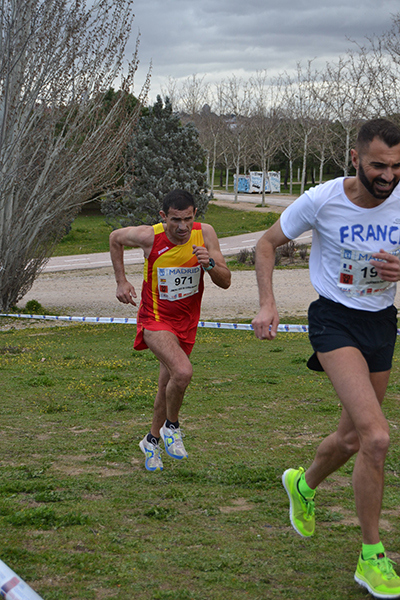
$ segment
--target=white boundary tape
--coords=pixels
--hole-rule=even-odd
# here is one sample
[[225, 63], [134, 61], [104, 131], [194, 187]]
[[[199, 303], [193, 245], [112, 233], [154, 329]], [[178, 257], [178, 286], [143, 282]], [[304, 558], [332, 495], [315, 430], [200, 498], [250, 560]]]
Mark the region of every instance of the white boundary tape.
[[[51, 321], [63, 321], [74, 322], [112, 324], [137, 324], [137, 318], [107, 317], [95, 317], [73, 316], [32, 315], [32, 314], [13, 314], [0, 313], [0, 317], [30, 319], [35, 319]], [[239, 323], [209, 322], [205, 321], [199, 321], [198, 327], [207, 328], [220, 329], [239, 330], [252, 331], [253, 327], [251, 324]], [[308, 333], [308, 326], [299, 324], [278, 324], [278, 332], [291, 332]], [[397, 335], [400, 335], [400, 329], [397, 329]]]
[[[73, 322], [113, 324], [137, 324], [136, 318], [106, 317], [93, 317], [71, 316], [34, 315], [30, 314], [0, 314], [0, 317], [35, 319], [50, 321], [66, 321]], [[199, 321], [198, 326], [205, 328], [253, 331], [253, 327], [251, 324], [239, 323], [209, 322], [205, 321]], [[297, 324], [280, 324], [278, 327], [278, 332], [299, 332], [304, 333], [308, 332], [308, 326]]]

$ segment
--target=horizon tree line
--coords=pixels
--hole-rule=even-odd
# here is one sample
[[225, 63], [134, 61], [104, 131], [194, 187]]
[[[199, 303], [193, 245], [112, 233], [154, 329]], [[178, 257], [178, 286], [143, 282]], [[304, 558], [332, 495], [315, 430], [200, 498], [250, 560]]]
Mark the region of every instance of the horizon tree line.
[[[225, 171], [225, 186], [228, 190], [228, 173], [246, 173], [250, 170], [262, 171], [264, 181], [268, 170], [284, 170], [288, 192], [292, 194], [296, 163], [300, 169], [300, 194], [305, 190], [307, 172], [315, 183], [322, 183], [328, 164], [332, 174], [347, 176], [351, 170], [350, 151], [361, 123], [366, 119], [386, 117], [400, 124], [400, 12], [393, 16], [391, 29], [380, 36], [366, 38], [364, 45], [353, 43], [353, 48], [336, 60], [327, 63], [323, 69], [315, 69], [311, 60], [304, 66], [298, 63], [294, 74], [283, 73], [270, 79], [266, 70], [260, 71], [246, 80], [232, 75], [212, 87], [203, 76], [193, 75], [181, 81], [171, 78], [162, 92], [170, 101], [184, 123], [193, 122], [199, 131], [200, 141], [206, 152], [206, 168], [209, 191], [213, 194], [216, 170]], [[237, 184], [234, 197], [237, 202]], [[265, 204], [265, 193], [261, 201]]]

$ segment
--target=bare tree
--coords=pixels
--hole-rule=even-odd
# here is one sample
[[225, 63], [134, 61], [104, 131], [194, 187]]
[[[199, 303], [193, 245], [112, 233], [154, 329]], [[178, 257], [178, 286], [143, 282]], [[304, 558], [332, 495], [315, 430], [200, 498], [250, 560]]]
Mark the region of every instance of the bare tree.
[[398, 122], [400, 119], [400, 13], [393, 16], [393, 23], [391, 29], [380, 36], [375, 36], [367, 39], [367, 43], [362, 46], [358, 46], [359, 52], [362, 56], [366, 68], [366, 72], [371, 87], [374, 91], [370, 98], [371, 113], [375, 116], [389, 117]]
[[[323, 182], [323, 169], [325, 162], [331, 158], [330, 146], [331, 126], [329, 119], [329, 107], [321, 100], [320, 91], [321, 74], [317, 71], [312, 69], [312, 64], [310, 61], [305, 72], [298, 64], [297, 79], [296, 83], [297, 89], [297, 93], [295, 96], [298, 102], [298, 109], [296, 112], [296, 116], [301, 134], [301, 143], [303, 150], [303, 162], [301, 182], [301, 193], [303, 193], [305, 187], [307, 162], [311, 158], [317, 158], [319, 165], [319, 183]], [[315, 175], [313, 172], [312, 177], [313, 184], [315, 182]]]
[[337, 165], [343, 170], [343, 175], [347, 177], [350, 161], [350, 149], [361, 119], [371, 117], [371, 104], [375, 94], [373, 81], [368, 76], [368, 63], [364, 52], [349, 52], [344, 56], [340, 57], [336, 63], [328, 63], [324, 72], [316, 92], [321, 101], [326, 105], [332, 125], [331, 130], [331, 150], [332, 156]]
[[[133, 79], [138, 63], [136, 50], [123, 75], [125, 49], [133, 17], [131, 0], [96, 0], [87, 7], [86, 0], [1, 0], [0, 9], [0, 308], [5, 311], [26, 293], [79, 208], [89, 197], [114, 187], [116, 178], [120, 176], [121, 155], [132, 132], [141, 103], [132, 106]], [[105, 111], [106, 95], [120, 74], [121, 80], [120, 88]], [[148, 76], [139, 100], [147, 94], [149, 82]]]
[[[308, 140], [304, 138], [304, 132], [298, 119], [299, 115], [298, 110], [300, 105], [297, 82], [285, 74], [280, 76], [283, 92], [280, 114], [279, 132], [280, 148], [287, 159], [289, 164], [289, 193], [293, 194], [293, 162], [303, 155], [303, 172], [304, 170], [304, 147], [308, 148]], [[302, 174], [301, 181], [304, 181]]]
[[180, 90], [180, 104], [183, 110], [192, 120], [196, 126], [195, 117], [200, 114], [205, 104], [208, 104], [209, 100], [209, 84], [204, 82], [205, 76], [199, 77], [194, 74], [192, 76], [185, 79], [182, 83]]
[[292, 114], [296, 121], [296, 130], [299, 137], [299, 145], [302, 150], [302, 169], [300, 194], [303, 194], [305, 188], [307, 165], [307, 161], [310, 151], [311, 136], [319, 124], [324, 108], [322, 103], [315, 91], [318, 86], [318, 73], [312, 70], [311, 62], [310, 61], [304, 71], [300, 64], [297, 65], [297, 73], [295, 78], [287, 77], [286, 82], [285, 97], [284, 106], [286, 106], [286, 111]]
[[167, 86], [161, 86], [162, 97], [164, 101], [168, 98], [169, 101], [172, 107], [173, 111], [179, 111], [179, 98], [178, 83], [177, 79], [170, 76], [166, 85]]
[[317, 159], [319, 166], [318, 182], [319, 184], [323, 183], [323, 170], [326, 163], [331, 157], [331, 146], [330, 142], [331, 136], [331, 124], [327, 117], [322, 114], [317, 124], [317, 127], [313, 130], [310, 142], [310, 153]]
[[235, 164], [234, 157], [231, 150], [232, 148], [232, 136], [229, 119], [225, 116], [221, 116], [220, 119], [221, 130], [220, 139], [221, 155], [225, 169], [225, 189], [227, 193], [229, 190], [229, 176], [230, 170], [235, 168]]
[[179, 84], [177, 80], [170, 77], [168, 83], [167, 89], [172, 93], [173, 97], [172, 105], [174, 110], [178, 110], [183, 124], [193, 123], [199, 132], [200, 136], [200, 140], [206, 152], [206, 172], [207, 186], [210, 187], [210, 170], [211, 154], [209, 140], [204, 122], [207, 118], [207, 111], [210, 115], [209, 104], [209, 91], [210, 87], [208, 83], [204, 83], [205, 76], [199, 77], [194, 73], [192, 76], [188, 77]]
[[265, 184], [270, 161], [276, 152], [279, 146], [277, 134], [279, 123], [279, 111], [278, 109], [281, 98], [279, 82], [270, 83], [267, 77], [267, 71], [257, 72], [257, 74], [249, 80], [252, 103], [252, 107], [250, 125], [250, 132], [251, 142], [256, 160], [260, 167], [262, 172], [262, 206], [265, 206]]
[[297, 122], [295, 117], [293, 105], [284, 100], [280, 110], [280, 115], [278, 131], [277, 132], [280, 144], [279, 148], [287, 159], [289, 167], [289, 193], [293, 195], [293, 169], [294, 161], [298, 158], [300, 151], [298, 144], [299, 139]]
[[222, 95], [220, 86], [217, 86], [214, 94], [209, 93], [209, 100], [210, 104], [203, 105], [202, 109], [197, 122], [200, 135], [200, 140], [207, 153], [207, 180], [210, 191], [210, 197], [213, 197], [216, 166], [224, 151], [223, 140], [224, 133], [226, 126], [226, 121], [224, 113], [224, 100]]
[[233, 158], [236, 170], [236, 180], [234, 202], [238, 202], [238, 186], [241, 162], [245, 162], [244, 158], [248, 151], [248, 143], [250, 104], [250, 96], [247, 82], [243, 82], [240, 78], [233, 76], [231, 78], [221, 83], [221, 92], [226, 113], [226, 123], [227, 131], [226, 139], [230, 145], [230, 153]]

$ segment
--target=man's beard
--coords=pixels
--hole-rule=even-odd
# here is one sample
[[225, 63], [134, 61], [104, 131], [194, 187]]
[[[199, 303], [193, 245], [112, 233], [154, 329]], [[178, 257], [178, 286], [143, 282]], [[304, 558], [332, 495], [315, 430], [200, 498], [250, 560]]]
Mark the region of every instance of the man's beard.
[[378, 177], [372, 180], [372, 182], [369, 181], [362, 166], [361, 160], [360, 159], [358, 170], [358, 175], [361, 182], [369, 193], [377, 200], [384, 200], [388, 198], [391, 194], [397, 185], [399, 180], [394, 177], [391, 183], [394, 184], [386, 190], [377, 190], [373, 187], [375, 182], [380, 183], [378, 182], [387, 183], [382, 178]]

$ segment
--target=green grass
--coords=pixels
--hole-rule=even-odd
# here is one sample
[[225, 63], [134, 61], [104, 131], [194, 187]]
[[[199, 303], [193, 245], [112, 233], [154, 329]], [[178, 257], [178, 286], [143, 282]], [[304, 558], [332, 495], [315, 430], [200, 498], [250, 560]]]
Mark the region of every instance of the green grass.
[[272, 212], [240, 211], [224, 207], [217, 206], [210, 203], [204, 221], [212, 225], [220, 238], [229, 236], [238, 235], [250, 232], [261, 231], [269, 228], [279, 218], [279, 214]]
[[[0, 491], [1, 558], [47, 600], [95, 600], [107, 598], [145, 600], [244, 600], [278, 599], [283, 600], [358, 600], [364, 596], [352, 580], [360, 544], [360, 531], [356, 523], [351, 481], [352, 461], [331, 478], [317, 495], [317, 531], [313, 540], [303, 540], [290, 529], [287, 499], [279, 477], [288, 466], [309, 465], [317, 444], [335, 427], [340, 413], [337, 399], [324, 375], [307, 371], [304, 364], [311, 351], [305, 334], [279, 334], [274, 342], [259, 342], [251, 332], [200, 329], [192, 358], [195, 373], [180, 415], [190, 459], [182, 463], [163, 455], [165, 470], [157, 475], [146, 472], [138, 443], [149, 428], [158, 370], [157, 360], [148, 352], [132, 352], [134, 326], [69, 324], [62, 327], [31, 327], [0, 332], [0, 370], [2, 375], [1, 432], [2, 447]], [[398, 403], [400, 391], [399, 350], [396, 350], [393, 374], [386, 402], [386, 411], [393, 433], [387, 463], [383, 540], [389, 550], [398, 551], [399, 528], [398, 517], [400, 442], [398, 424]]]
[[72, 224], [70, 232], [62, 238], [55, 251], [53, 256], [63, 256], [84, 254], [109, 251], [109, 236], [113, 228], [105, 223], [105, 216], [93, 212], [83, 213], [77, 216]]
[[[53, 256], [75, 255], [109, 251], [109, 235], [113, 228], [106, 224], [104, 216], [91, 212], [78, 215], [72, 224], [71, 230], [61, 241], [56, 248]], [[219, 237], [223, 237], [267, 229], [276, 221], [279, 215], [275, 213], [263, 213], [252, 211], [239, 211], [210, 204], [206, 215], [205, 222], [210, 223], [215, 229]]]

